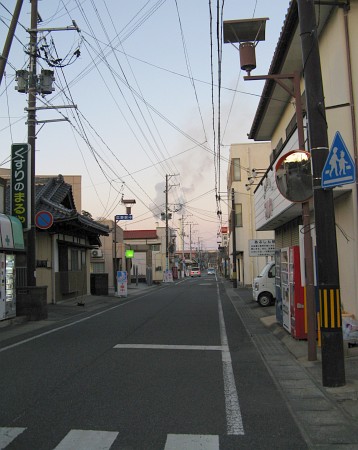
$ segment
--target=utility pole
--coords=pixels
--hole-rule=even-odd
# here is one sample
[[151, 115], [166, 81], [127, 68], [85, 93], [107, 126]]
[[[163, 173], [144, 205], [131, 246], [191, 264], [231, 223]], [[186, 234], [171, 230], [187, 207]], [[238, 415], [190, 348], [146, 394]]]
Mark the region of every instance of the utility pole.
[[166, 173], [166, 186], [165, 195], [166, 193], [165, 202], [165, 216], [166, 236], [166, 269], [168, 272], [169, 268], [169, 238], [168, 233], [169, 235], [168, 228], [168, 181], [168, 177], [169, 177]]
[[7, 36], [4, 46], [2, 54], [0, 56], [0, 86], [1, 84], [2, 80], [10, 50], [12, 42], [15, 32], [23, 2], [23, 0], [17, 0], [17, 1], [12, 18]]
[[[166, 269], [168, 272], [169, 268], [169, 226], [168, 222], [169, 216], [168, 196], [169, 188], [168, 182], [170, 178], [177, 175], [178, 174], [166, 174], [166, 178], [165, 201], [165, 216], [166, 236]], [[169, 187], [171, 187], [176, 185], [172, 185]]]
[[237, 288], [237, 272], [236, 251], [236, 226], [235, 195], [234, 188], [232, 188], [232, 237], [233, 241], [232, 256], [233, 263], [232, 261], [233, 267], [233, 288]]
[[345, 374], [340, 293], [338, 258], [335, 224], [333, 193], [332, 189], [323, 189], [321, 185], [322, 172], [328, 155], [328, 140], [323, 88], [315, 11], [314, 0], [297, 0], [300, 28], [306, 97], [307, 101], [308, 131], [312, 163], [315, 221], [317, 248], [317, 265], [322, 345], [322, 378], [323, 386], [330, 387], [336, 387], [345, 385]]
[[192, 260], [192, 246], [191, 231], [191, 225], [192, 225], [190, 222], [189, 228], [190, 226], [189, 230], [190, 230], [189, 234], [189, 238], [190, 252], [190, 260]]
[[27, 260], [27, 286], [36, 286], [36, 243], [35, 220], [35, 177], [36, 123], [36, 110], [37, 80], [37, 34], [38, 12], [38, 0], [31, 0], [31, 25], [29, 50], [30, 56], [29, 79], [28, 102], [28, 143], [30, 147], [31, 157], [31, 181], [30, 196], [31, 200], [30, 217], [30, 227], [26, 234], [27, 240], [26, 248], [27, 250], [26, 256]]

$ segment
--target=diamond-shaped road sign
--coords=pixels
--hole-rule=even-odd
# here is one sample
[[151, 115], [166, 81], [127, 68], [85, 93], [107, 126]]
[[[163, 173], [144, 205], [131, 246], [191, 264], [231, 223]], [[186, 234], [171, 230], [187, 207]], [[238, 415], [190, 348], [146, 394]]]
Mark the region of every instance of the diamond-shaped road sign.
[[321, 182], [322, 188], [327, 188], [334, 187], [346, 184], [354, 183], [356, 179], [355, 168], [354, 162], [347, 148], [339, 131], [337, 131], [334, 138], [326, 161], [322, 173], [322, 178]]

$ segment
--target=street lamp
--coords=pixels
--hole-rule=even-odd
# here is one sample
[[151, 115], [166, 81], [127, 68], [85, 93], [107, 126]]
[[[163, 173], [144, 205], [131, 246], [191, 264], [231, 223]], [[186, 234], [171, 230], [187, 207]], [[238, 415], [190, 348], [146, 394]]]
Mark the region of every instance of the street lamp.
[[[303, 119], [303, 113], [300, 88], [300, 73], [296, 72], [288, 74], [273, 74], [267, 75], [251, 76], [251, 70], [256, 67], [255, 48], [259, 40], [265, 40], [265, 27], [267, 18], [261, 19], [250, 19], [230, 21], [224, 22], [224, 42], [240, 42], [240, 57], [241, 69], [245, 70], [248, 74], [243, 80], [273, 80], [278, 84], [295, 99], [297, 128], [299, 147], [301, 150], [305, 150], [305, 145]], [[310, 232], [304, 232], [304, 245], [306, 269], [306, 287], [307, 309], [307, 328], [308, 350], [308, 360], [313, 361], [317, 359], [316, 348], [316, 318], [315, 301], [314, 278], [313, 259], [312, 240]], [[302, 201], [302, 217], [305, 230], [310, 230], [310, 210], [308, 201]], [[249, 52], [241, 44], [251, 40], [251, 51]], [[284, 83], [284, 79], [292, 81], [292, 87]], [[254, 177], [260, 169], [254, 170], [252, 172]]]

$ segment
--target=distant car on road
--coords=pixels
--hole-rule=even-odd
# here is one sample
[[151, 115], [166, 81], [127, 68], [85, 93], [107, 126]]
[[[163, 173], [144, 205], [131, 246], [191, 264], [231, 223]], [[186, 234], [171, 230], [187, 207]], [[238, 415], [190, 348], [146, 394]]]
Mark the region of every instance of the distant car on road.
[[213, 268], [208, 268], [207, 273], [209, 275], [215, 275], [215, 269]]
[[196, 276], [201, 277], [201, 272], [199, 267], [192, 267], [190, 271], [190, 277], [194, 277]]

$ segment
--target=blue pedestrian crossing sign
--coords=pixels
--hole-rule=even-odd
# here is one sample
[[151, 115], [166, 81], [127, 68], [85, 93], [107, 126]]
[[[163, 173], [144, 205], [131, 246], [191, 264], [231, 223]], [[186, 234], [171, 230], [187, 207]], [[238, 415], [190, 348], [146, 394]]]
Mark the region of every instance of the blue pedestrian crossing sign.
[[355, 171], [355, 164], [347, 148], [339, 131], [337, 131], [334, 138], [326, 161], [322, 173], [322, 180], [321, 182], [322, 188], [327, 188], [339, 186], [346, 184], [354, 183], [356, 178]]

